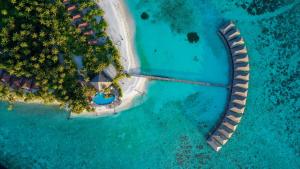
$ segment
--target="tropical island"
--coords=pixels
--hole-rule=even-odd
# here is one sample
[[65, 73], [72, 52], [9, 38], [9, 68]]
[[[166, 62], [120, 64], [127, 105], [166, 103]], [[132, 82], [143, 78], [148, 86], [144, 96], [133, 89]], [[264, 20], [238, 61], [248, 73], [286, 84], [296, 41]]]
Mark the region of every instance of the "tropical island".
[[[130, 100], [128, 94], [131, 99], [137, 94], [132, 94], [133, 89], [137, 86], [144, 89], [145, 80], [141, 81], [130, 77], [125, 73], [124, 68], [129, 69], [138, 67], [136, 61], [130, 62], [133, 58], [132, 46], [125, 44], [127, 46], [118, 48], [112, 39], [115, 35], [109, 31], [108, 25], [104, 18], [104, 12], [95, 1], [77, 0], [47, 0], [43, 1], [35, 0], [22, 0], [17, 2], [16, 0], [0, 1], [0, 37], [1, 41], [0, 46], [0, 75], [1, 79], [0, 88], [0, 100], [11, 102], [9, 109], [12, 109], [12, 103], [17, 102], [42, 103], [45, 104], [58, 104], [62, 107], [65, 107], [74, 114], [85, 114], [102, 115], [106, 113], [115, 113], [117, 108], [123, 109], [129, 106]], [[126, 95], [125, 98], [128, 102], [122, 102], [124, 91]], [[114, 6], [106, 2], [101, 5], [109, 5], [106, 8]], [[117, 10], [106, 10], [113, 13]], [[118, 29], [126, 28], [118, 26]], [[129, 40], [125, 37], [121, 39]]]

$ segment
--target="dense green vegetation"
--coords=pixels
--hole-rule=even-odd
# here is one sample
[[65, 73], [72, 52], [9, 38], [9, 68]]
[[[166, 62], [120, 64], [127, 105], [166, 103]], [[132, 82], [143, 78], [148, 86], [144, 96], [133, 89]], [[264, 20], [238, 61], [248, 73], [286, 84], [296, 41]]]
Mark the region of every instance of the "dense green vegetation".
[[9, 0], [0, 2], [0, 69], [4, 69], [12, 75], [34, 79], [40, 89], [37, 93], [31, 94], [16, 92], [9, 91], [9, 89], [1, 83], [0, 86], [0, 99], [13, 101], [17, 96], [41, 98], [45, 101], [49, 102], [56, 100], [60, 102], [62, 106], [67, 105], [74, 112], [79, 112], [90, 108], [88, 98], [95, 94], [95, 90], [91, 87], [78, 82], [79, 75], [72, 57], [78, 55], [83, 56], [84, 69], [79, 73], [87, 83], [95, 74], [100, 72], [111, 63], [115, 65], [120, 75], [122, 71], [118, 52], [113, 45], [104, 32], [107, 25], [102, 18], [98, 23], [94, 16], [103, 15], [103, 11], [97, 8], [94, 1], [72, 0], [72, 2], [78, 5], [78, 11], [88, 8], [90, 9], [83, 18], [83, 21], [87, 21], [95, 31], [97, 36], [106, 38], [104, 44], [97, 46], [89, 45], [88, 42], [92, 37], [84, 36], [79, 29], [72, 25], [72, 20], [61, 0]]

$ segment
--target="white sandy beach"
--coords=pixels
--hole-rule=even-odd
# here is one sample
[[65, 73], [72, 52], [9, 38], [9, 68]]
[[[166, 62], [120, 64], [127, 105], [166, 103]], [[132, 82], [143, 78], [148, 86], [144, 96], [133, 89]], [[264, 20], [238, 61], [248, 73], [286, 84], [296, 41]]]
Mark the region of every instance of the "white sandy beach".
[[[129, 72], [131, 70], [140, 70], [140, 64], [135, 50], [134, 43], [135, 27], [134, 22], [126, 6], [122, 0], [100, 0], [97, 4], [103, 9], [105, 13], [104, 18], [108, 24], [108, 28], [107, 32], [113, 42], [117, 47], [121, 55], [121, 60], [124, 67], [125, 71]], [[145, 94], [147, 86], [147, 80], [144, 78], [131, 77], [123, 80], [120, 83], [122, 87], [123, 91], [122, 104], [114, 108], [110, 108], [103, 106], [97, 106], [96, 111], [94, 112], [84, 112], [80, 115], [72, 114], [72, 117], [78, 116], [83, 117], [90, 117], [101, 116], [99, 117], [115, 114], [123, 110], [130, 108], [133, 104], [134, 99], [141, 95]]]

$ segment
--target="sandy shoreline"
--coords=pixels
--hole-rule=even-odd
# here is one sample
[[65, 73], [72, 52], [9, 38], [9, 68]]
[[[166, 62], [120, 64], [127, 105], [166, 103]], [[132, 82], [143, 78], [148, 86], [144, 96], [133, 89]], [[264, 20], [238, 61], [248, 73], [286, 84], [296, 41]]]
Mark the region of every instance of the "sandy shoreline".
[[[140, 71], [140, 64], [136, 52], [134, 45], [135, 24], [123, 0], [100, 0], [97, 4], [103, 9], [105, 13], [104, 18], [108, 24], [108, 28], [107, 32], [111, 39], [118, 49], [121, 55], [121, 62], [124, 67], [125, 71], [129, 72], [131, 70]], [[96, 112], [84, 112], [79, 115], [75, 114], [71, 114], [72, 117], [101, 117], [115, 114], [123, 110], [130, 108], [133, 104], [134, 99], [141, 95], [145, 94], [147, 86], [147, 80], [143, 78], [132, 77], [130, 78], [119, 81], [123, 90], [122, 104], [114, 108], [110, 108], [102, 106], [96, 107]]]

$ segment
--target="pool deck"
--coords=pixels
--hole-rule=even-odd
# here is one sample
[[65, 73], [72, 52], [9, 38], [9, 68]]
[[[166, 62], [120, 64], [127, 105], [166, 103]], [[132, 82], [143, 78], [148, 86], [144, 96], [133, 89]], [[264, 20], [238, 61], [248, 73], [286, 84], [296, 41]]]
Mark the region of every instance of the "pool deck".
[[209, 136], [207, 142], [214, 150], [218, 152], [228, 141], [236, 130], [245, 110], [247, 99], [250, 73], [249, 60], [247, 49], [245, 45], [244, 39], [240, 36], [240, 32], [232, 21], [230, 21], [220, 28], [220, 36], [223, 40], [227, 47], [229, 51], [232, 64], [231, 69], [231, 83], [230, 94], [228, 98], [228, 102], [225, 111], [225, 113], [220, 121]]

